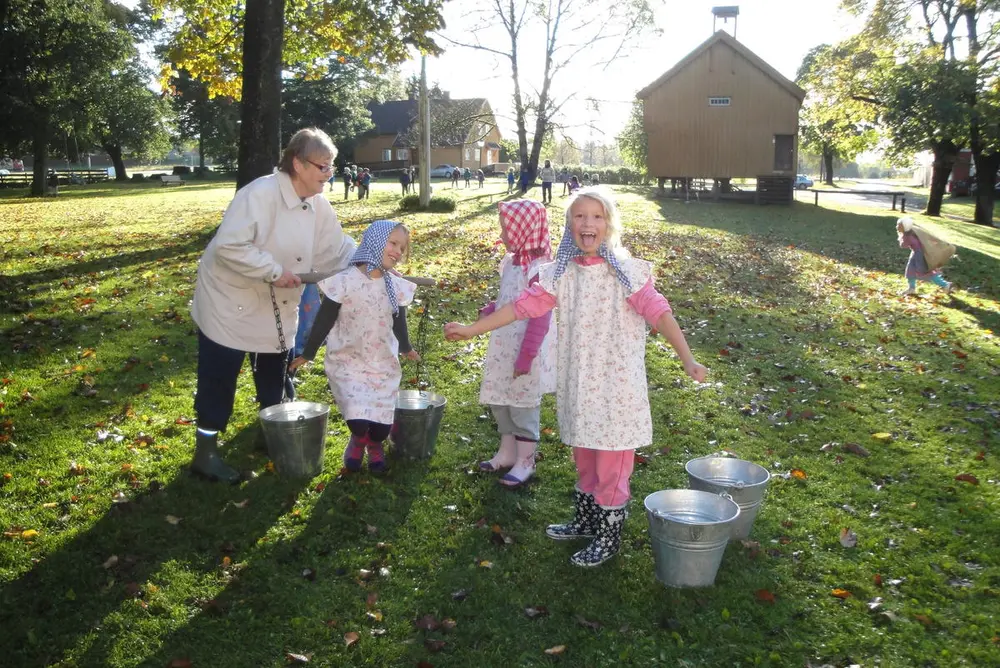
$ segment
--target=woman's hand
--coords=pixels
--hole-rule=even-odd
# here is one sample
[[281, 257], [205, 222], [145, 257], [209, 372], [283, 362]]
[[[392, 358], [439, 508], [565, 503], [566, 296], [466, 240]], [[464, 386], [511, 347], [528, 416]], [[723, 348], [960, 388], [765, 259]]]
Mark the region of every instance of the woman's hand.
[[411, 350], [400, 355], [408, 360], [413, 361], [419, 361], [421, 358], [419, 354], [416, 350]]
[[288, 369], [289, 373], [292, 373], [302, 366], [308, 362], [303, 356], [296, 356], [289, 364]]
[[283, 288], [293, 288], [301, 286], [301, 279], [295, 274], [286, 269], [278, 279], [273, 282], [274, 287]]
[[444, 325], [444, 334], [447, 341], [457, 341], [466, 340], [474, 336], [468, 331], [469, 327], [456, 322], [450, 322]]
[[707, 375], [707, 368], [701, 364], [693, 361], [684, 364], [684, 368], [687, 375], [697, 382], [704, 382]]

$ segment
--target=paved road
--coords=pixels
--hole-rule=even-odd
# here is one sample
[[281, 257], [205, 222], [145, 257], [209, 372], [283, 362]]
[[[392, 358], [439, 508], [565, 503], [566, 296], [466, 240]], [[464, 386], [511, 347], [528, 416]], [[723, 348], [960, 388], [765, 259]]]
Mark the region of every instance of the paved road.
[[[819, 198], [821, 203], [826, 202], [836, 202], [846, 206], [861, 206], [891, 211], [892, 203], [892, 198], [888, 196], [855, 194], [828, 194], [820, 193]], [[873, 180], [839, 188], [839, 193], [846, 193], [855, 190], [863, 190], [896, 191], [901, 190], [897, 184]], [[926, 204], [926, 198], [921, 196], [908, 193], [906, 197], [907, 212], [922, 211]], [[815, 193], [804, 191], [796, 191], [796, 199], [803, 202], [814, 203]]]

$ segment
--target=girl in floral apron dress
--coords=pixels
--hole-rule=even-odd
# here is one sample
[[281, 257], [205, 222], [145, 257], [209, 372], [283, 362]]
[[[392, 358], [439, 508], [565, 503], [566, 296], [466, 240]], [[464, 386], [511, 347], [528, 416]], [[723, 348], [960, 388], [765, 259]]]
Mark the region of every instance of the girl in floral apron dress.
[[[542, 394], [555, 392], [555, 351], [550, 311], [538, 317], [512, 323], [491, 333], [484, 369], [479, 402], [490, 407], [500, 432], [500, 446], [492, 459], [478, 463], [480, 470], [491, 473], [511, 469], [500, 478], [501, 484], [514, 488], [528, 481], [533, 476], [540, 423], [540, 406]], [[537, 281], [538, 267], [552, 259], [546, 208], [535, 200], [514, 200], [499, 203], [501, 233], [499, 242], [508, 250], [500, 265], [500, 292], [497, 300], [479, 311], [482, 317], [512, 302], [528, 287]]]
[[681, 359], [687, 375], [700, 383], [708, 371], [695, 360], [665, 298], [654, 288], [650, 263], [635, 259], [620, 245], [620, 222], [612, 195], [599, 188], [580, 190], [570, 201], [566, 216], [566, 228], [554, 261], [539, 268], [539, 280], [510, 304], [468, 326], [449, 322], [444, 329], [448, 340], [464, 340], [520, 319], [536, 317], [558, 305], [557, 368], [557, 414], [562, 441], [572, 447], [578, 475], [575, 491], [575, 517], [570, 523], [550, 525], [545, 532], [555, 540], [590, 538], [590, 544], [570, 557], [574, 565], [592, 568], [618, 553], [630, 495], [629, 482], [634, 463], [634, 450], [652, 443], [652, 427], [644, 359], [647, 322], [663, 334]]
[[367, 450], [369, 471], [382, 474], [386, 467], [383, 443], [390, 433], [401, 376], [399, 353], [411, 360], [419, 360], [419, 354], [410, 347], [406, 328], [405, 307], [412, 302], [416, 286], [392, 271], [408, 250], [409, 232], [402, 224], [392, 221], [380, 220], [372, 223], [366, 230], [348, 269], [317, 284], [325, 296], [301, 356], [292, 361], [289, 369], [294, 370], [312, 358], [325, 338], [327, 350], [324, 365], [332, 393], [351, 434], [344, 456], [344, 466], [350, 472], [360, 471], [364, 455]]

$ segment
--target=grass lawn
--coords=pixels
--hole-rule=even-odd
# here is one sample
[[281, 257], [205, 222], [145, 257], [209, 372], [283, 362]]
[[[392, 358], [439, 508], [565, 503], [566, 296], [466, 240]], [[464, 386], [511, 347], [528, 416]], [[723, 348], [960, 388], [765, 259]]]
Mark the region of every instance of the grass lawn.
[[[598, 570], [583, 571], [567, 563], [577, 545], [548, 541], [544, 526], [568, 518], [574, 471], [570, 450], [560, 444], [551, 397], [543, 405], [544, 434], [536, 484], [513, 492], [472, 471], [495, 447], [494, 427], [477, 400], [485, 337], [462, 345], [444, 342], [440, 326], [452, 319], [468, 321], [496, 291], [496, 204], [506, 187], [491, 179], [484, 190], [435, 186], [461, 199], [454, 214], [399, 214], [397, 185], [375, 183], [370, 201], [332, 199], [347, 231], [356, 237], [372, 219], [400, 216], [412, 229], [413, 249], [406, 271], [438, 278], [437, 288], [421, 288], [410, 318], [411, 336], [424, 360], [404, 365], [404, 386], [428, 386], [449, 399], [435, 457], [422, 463], [396, 463], [384, 478], [338, 475], [347, 428], [333, 410], [324, 473], [311, 481], [282, 480], [252, 448], [256, 416], [251, 379], [244, 373], [225, 449], [229, 461], [258, 475], [237, 487], [207, 484], [186, 473], [194, 438], [195, 335], [188, 311], [198, 259], [233, 194], [233, 183], [191, 183], [170, 190], [149, 184], [67, 187], [51, 201], [0, 193], [0, 527], [0, 655], [4, 666], [284, 666], [306, 657], [317, 666], [820, 666], [987, 666], [1000, 661], [1000, 347], [1000, 231], [947, 220], [932, 221], [963, 248], [946, 275], [962, 289], [947, 297], [923, 285], [920, 298], [900, 298], [906, 254], [896, 246], [892, 212], [835, 210], [803, 203], [785, 207], [655, 201], [650, 188], [617, 187], [631, 251], [654, 262], [658, 287], [667, 295], [697, 357], [711, 369], [708, 384], [690, 383], [662, 338], [649, 338], [647, 363], [655, 442], [638, 459], [623, 552]], [[642, 498], [658, 489], [686, 487], [685, 461], [724, 450], [767, 467], [773, 476], [750, 541], [730, 543], [713, 588], [674, 591], [656, 583]], [[320, 363], [305, 369], [300, 397], [329, 401]], [[550, 208], [558, 237], [564, 198]]]

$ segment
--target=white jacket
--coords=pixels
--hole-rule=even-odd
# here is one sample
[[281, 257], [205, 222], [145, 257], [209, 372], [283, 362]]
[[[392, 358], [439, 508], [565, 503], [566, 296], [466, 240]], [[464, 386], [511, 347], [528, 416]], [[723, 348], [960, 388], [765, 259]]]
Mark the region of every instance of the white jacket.
[[[222, 222], [201, 258], [191, 310], [193, 320], [204, 334], [214, 342], [236, 350], [270, 353], [281, 351], [268, 283], [280, 278], [285, 268], [294, 273], [341, 271], [347, 267], [356, 247], [355, 241], [345, 234], [330, 203], [320, 193], [304, 200], [296, 194], [289, 175], [279, 171], [255, 180], [238, 191], [226, 211]], [[302, 288], [274, 288], [287, 348], [293, 348], [298, 319], [298, 309]]]
[[555, 169], [551, 167], [543, 167], [539, 170], [538, 175], [539, 179], [543, 182], [554, 182], [556, 174]]

